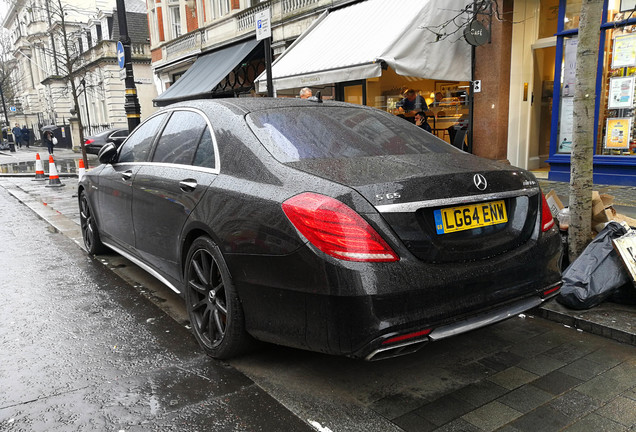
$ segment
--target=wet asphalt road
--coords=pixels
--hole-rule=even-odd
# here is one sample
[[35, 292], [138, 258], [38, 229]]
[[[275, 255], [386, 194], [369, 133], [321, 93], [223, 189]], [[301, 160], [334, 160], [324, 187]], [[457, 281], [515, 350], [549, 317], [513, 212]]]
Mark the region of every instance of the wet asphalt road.
[[0, 188], [0, 285], [2, 292], [0, 311], [0, 431], [303, 431], [312, 429], [292, 414], [254, 383], [229, 365], [214, 361], [202, 354], [189, 332], [104, 266], [88, 256], [64, 235], [55, 232], [43, 221]]

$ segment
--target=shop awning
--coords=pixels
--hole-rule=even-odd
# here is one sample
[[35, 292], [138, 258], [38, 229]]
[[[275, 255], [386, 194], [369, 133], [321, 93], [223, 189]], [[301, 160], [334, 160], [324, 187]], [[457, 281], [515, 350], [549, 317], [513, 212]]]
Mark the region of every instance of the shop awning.
[[154, 100], [156, 106], [163, 106], [180, 101], [200, 98], [209, 97], [211, 92], [216, 86], [222, 80], [241, 62], [247, 57], [254, 48], [258, 45], [259, 41], [254, 39], [239, 44], [230, 46], [208, 54], [200, 56], [190, 68], [176, 82]]
[[[368, 0], [324, 14], [273, 63], [272, 70], [273, 81], [275, 89], [284, 89], [379, 77], [384, 63], [403, 76], [449, 81], [470, 81], [471, 61], [470, 47], [463, 38], [461, 30], [457, 31], [453, 21], [470, 0], [447, 0], [443, 2], [432, 0]], [[436, 42], [435, 27], [446, 22], [450, 24], [445, 30], [448, 36]], [[266, 92], [266, 72], [257, 77], [257, 91]]]

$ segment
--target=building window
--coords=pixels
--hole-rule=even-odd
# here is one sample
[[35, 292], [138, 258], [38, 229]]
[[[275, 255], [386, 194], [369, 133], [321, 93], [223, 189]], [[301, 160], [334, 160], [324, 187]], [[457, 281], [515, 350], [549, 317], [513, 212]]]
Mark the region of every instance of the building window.
[[216, 8], [218, 12], [218, 15], [221, 16], [228, 14], [230, 11], [230, 0], [216, 0], [217, 2]]
[[95, 27], [96, 31], [96, 42], [98, 42], [102, 41], [103, 38], [102, 33], [102, 29], [101, 24], [97, 24]]
[[[620, 159], [636, 161], [636, 30], [633, 10], [623, 10], [624, 4], [618, 1], [610, 1], [601, 25], [601, 43], [599, 52], [602, 69], [597, 79], [596, 113], [595, 156], [628, 156]], [[560, 72], [561, 85], [555, 91], [558, 96], [558, 118], [555, 122], [558, 126], [558, 133], [554, 138], [554, 153], [570, 154], [571, 150], [573, 130], [573, 101], [575, 81], [577, 34], [569, 33], [558, 35], [562, 54], [557, 60], [556, 72]], [[581, 0], [566, 0], [564, 19], [559, 32], [578, 30]]]
[[204, 0], [204, 8], [205, 12], [204, 21], [208, 22], [215, 18], [214, 4], [214, 0]]
[[176, 38], [182, 35], [181, 28], [181, 17], [180, 10], [179, 6], [170, 6], [169, 11], [170, 9], [170, 23], [172, 34], [172, 38]]
[[578, 28], [579, 24], [581, 8], [581, 0], [567, 0], [566, 4], [564, 21], [563, 26], [563, 30], [569, 30]]

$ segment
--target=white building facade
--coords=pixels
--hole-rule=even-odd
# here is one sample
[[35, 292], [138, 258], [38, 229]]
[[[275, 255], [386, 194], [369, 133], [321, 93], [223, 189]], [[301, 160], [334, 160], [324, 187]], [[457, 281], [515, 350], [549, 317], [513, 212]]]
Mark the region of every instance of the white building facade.
[[[125, 89], [124, 82], [120, 77], [116, 48], [119, 32], [115, 0], [18, 0], [11, 7], [4, 19], [3, 26], [10, 31], [11, 51], [16, 63], [13, 73], [15, 100], [7, 101], [7, 105], [16, 106], [16, 111], [8, 113], [11, 125], [16, 122], [33, 128], [36, 134], [41, 126], [50, 124], [63, 125], [73, 116], [74, 106], [70, 82], [71, 74], [77, 91], [79, 109], [86, 136], [104, 129], [115, 127], [128, 127], [124, 109]], [[151, 101], [156, 95], [150, 67], [150, 50], [145, 3], [138, 0], [126, 0], [128, 26], [134, 26], [134, 31], [128, 31], [132, 41], [133, 65], [143, 115], [148, 115], [155, 111]]]

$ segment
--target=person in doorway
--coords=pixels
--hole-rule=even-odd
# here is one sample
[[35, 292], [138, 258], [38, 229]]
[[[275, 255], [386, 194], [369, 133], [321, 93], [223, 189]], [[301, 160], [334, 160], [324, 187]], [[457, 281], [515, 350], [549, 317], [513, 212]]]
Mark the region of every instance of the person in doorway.
[[435, 106], [441, 106], [442, 101], [444, 97], [442, 93], [438, 91], [438, 92], [435, 93], [435, 96], [433, 104]]
[[422, 111], [419, 112], [414, 115], [415, 125], [425, 130], [430, 133], [432, 133], [432, 129], [427, 120], [427, 115]]
[[26, 125], [25, 124], [22, 128], [21, 133], [22, 131], [22, 139], [27, 149], [28, 148], [31, 146], [29, 145], [30, 139], [30, 133]]
[[311, 97], [312, 97], [312, 91], [310, 88], [306, 87], [305, 87], [300, 90], [299, 95], [301, 99], [307, 99]]
[[398, 110], [398, 114], [404, 115], [406, 119], [411, 119], [419, 112], [428, 110], [428, 107], [424, 98], [420, 95], [412, 88], [409, 88], [404, 91], [403, 96], [404, 96], [396, 105]]
[[16, 145], [20, 148], [22, 147], [22, 130], [19, 125], [20, 124], [16, 123], [14, 129], [13, 127], [12, 131]]
[[53, 139], [53, 135], [51, 131], [46, 131], [43, 135], [43, 141], [44, 145], [48, 148], [49, 155], [53, 155], [53, 150], [54, 146]]

